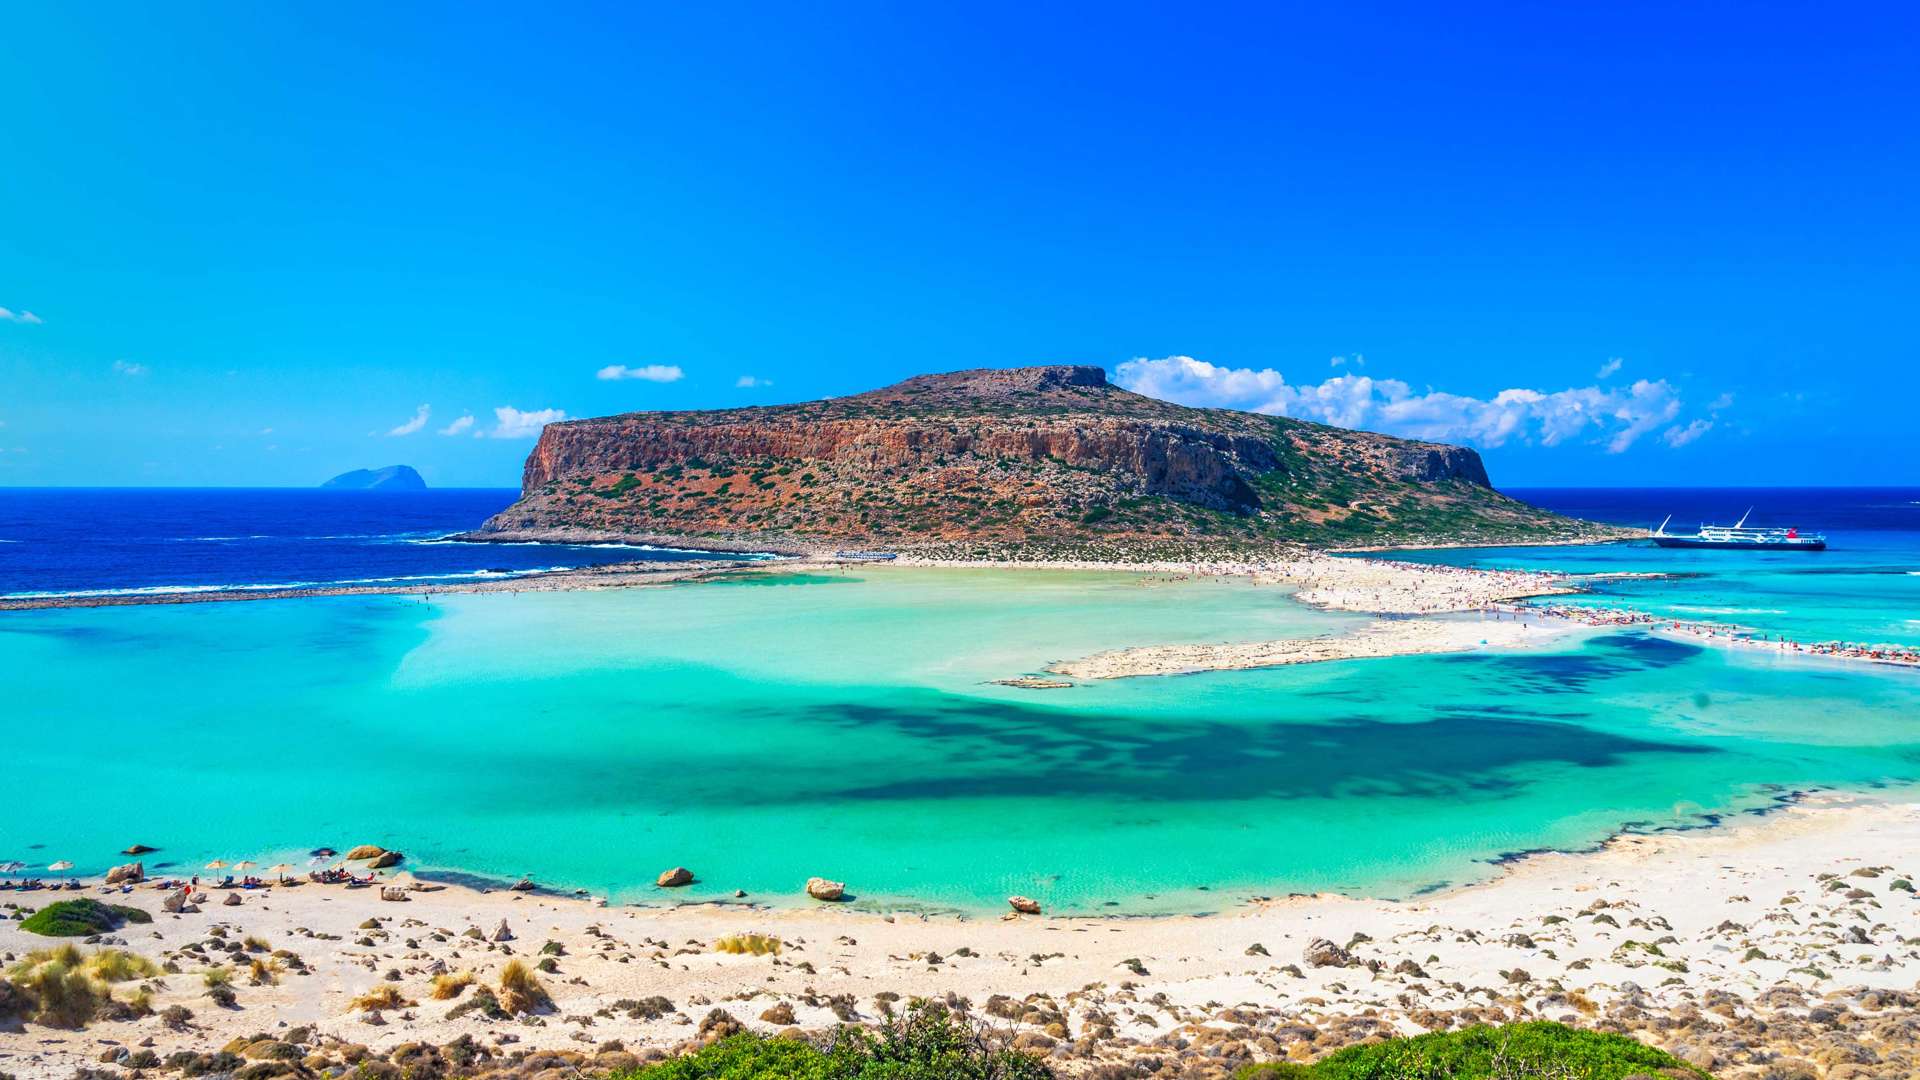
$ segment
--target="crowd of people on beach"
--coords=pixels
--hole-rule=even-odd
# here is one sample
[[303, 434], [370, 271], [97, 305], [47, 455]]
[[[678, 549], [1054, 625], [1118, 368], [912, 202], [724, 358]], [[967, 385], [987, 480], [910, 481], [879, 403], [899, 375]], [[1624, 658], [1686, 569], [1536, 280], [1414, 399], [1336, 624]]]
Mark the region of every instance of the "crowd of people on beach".
[[49, 882], [37, 877], [16, 880], [12, 879], [0, 879], [0, 891], [18, 891], [22, 892], [46, 890], [78, 890], [84, 887], [80, 881], [71, 879]]

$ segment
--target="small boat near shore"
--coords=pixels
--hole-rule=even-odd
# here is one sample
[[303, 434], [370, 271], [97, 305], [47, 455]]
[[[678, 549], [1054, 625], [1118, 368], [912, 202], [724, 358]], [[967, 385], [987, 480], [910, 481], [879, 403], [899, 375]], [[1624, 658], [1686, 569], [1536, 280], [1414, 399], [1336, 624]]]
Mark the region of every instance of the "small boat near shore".
[[1796, 528], [1771, 528], [1747, 527], [1746, 523], [1752, 512], [1751, 507], [1734, 526], [1726, 526], [1702, 524], [1694, 535], [1667, 534], [1666, 527], [1671, 521], [1671, 515], [1651, 533], [1651, 538], [1660, 547], [1736, 550], [1776, 550], [1821, 551], [1826, 549], [1827, 541], [1823, 533], [1802, 533]]

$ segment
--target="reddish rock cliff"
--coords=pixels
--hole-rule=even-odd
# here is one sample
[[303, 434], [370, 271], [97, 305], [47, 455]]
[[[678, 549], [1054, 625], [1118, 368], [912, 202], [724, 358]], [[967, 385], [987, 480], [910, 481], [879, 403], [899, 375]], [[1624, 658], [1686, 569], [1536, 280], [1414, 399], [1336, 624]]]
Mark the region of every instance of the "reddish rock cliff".
[[856, 543], [903, 547], [980, 543], [1028, 545], [1095, 540], [1141, 543], [1192, 540], [1254, 544], [1291, 540], [1364, 541], [1435, 529], [1506, 536], [1572, 525], [1492, 492], [1481, 459], [1471, 450], [1240, 412], [1186, 408], [1113, 387], [1097, 367], [1051, 366], [924, 375], [863, 395], [790, 405], [717, 411], [638, 413], [548, 425], [526, 463], [521, 501], [488, 524], [491, 534], [619, 536], [737, 546], [812, 547]]

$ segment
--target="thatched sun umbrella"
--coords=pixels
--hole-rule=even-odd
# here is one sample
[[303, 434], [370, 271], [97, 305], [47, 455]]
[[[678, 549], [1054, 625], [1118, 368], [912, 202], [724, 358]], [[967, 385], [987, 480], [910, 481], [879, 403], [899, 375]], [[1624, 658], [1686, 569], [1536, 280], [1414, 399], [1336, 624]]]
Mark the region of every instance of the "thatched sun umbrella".
[[275, 874], [280, 881], [284, 882], [286, 873], [294, 868], [289, 864], [281, 863], [267, 868], [267, 872]]
[[203, 868], [209, 870], [221, 870], [227, 868], [228, 864], [225, 860], [216, 859], [207, 863]]

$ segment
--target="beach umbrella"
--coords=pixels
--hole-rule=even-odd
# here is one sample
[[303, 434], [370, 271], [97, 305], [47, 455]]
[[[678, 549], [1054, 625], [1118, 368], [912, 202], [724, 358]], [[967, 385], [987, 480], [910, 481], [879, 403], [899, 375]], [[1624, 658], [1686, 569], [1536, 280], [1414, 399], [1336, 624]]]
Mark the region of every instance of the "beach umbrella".
[[258, 865], [257, 862], [250, 860], [242, 860], [232, 864], [231, 868], [237, 871], [242, 871], [254, 868]]
[[204, 865], [204, 869], [213, 870], [225, 869], [228, 865], [224, 860], [219, 859], [215, 859]]
[[52, 872], [64, 872], [72, 869], [74, 864], [66, 860], [59, 860], [49, 865], [48, 870]]
[[267, 872], [274, 874], [280, 879], [284, 881], [286, 874], [294, 868], [290, 864], [280, 863], [268, 868]]
[[0, 873], [17, 873], [25, 868], [25, 864], [18, 861], [8, 861], [10, 862], [0, 863]]
[[324, 856], [316, 856], [309, 859], [307, 866], [318, 868], [326, 866], [328, 862], [328, 857]]

